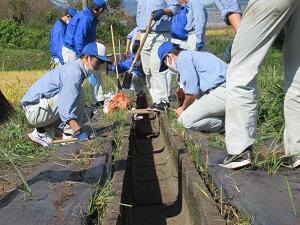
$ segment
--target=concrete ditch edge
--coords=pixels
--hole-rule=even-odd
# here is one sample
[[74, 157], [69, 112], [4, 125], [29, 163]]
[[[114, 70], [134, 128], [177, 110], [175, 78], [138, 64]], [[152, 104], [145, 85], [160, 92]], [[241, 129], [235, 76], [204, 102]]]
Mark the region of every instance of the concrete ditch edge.
[[176, 161], [180, 164], [178, 168], [181, 169], [182, 178], [183, 184], [183, 193], [188, 205], [189, 209], [190, 216], [193, 220], [193, 224], [212, 225], [217, 225], [226, 224], [224, 219], [220, 214], [211, 195], [204, 182], [200, 176], [194, 164], [186, 152], [186, 149], [183, 143], [175, 132], [171, 128], [168, 123], [166, 118], [162, 117], [161, 122], [161, 129], [164, 133], [166, 138], [166, 143], [173, 151], [177, 160]]
[[[181, 170], [182, 178], [183, 192], [184, 198], [188, 205], [190, 216], [192, 219], [194, 225], [222, 225], [226, 224], [223, 218], [220, 214], [208, 190], [193, 163], [187, 154], [184, 144], [171, 128], [169, 125], [165, 116], [161, 116], [160, 121], [161, 126], [160, 128], [165, 136], [166, 145], [172, 149], [175, 157], [172, 157], [176, 165], [179, 161], [178, 169]], [[112, 187], [113, 197], [109, 204], [107, 205], [100, 224], [103, 225], [119, 225], [123, 219], [122, 212], [124, 212], [124, 206], [120, 205], [120, 203], [127, 203], [122, 201], [122, 197], [124, 194], [124, 185], [126, 177], [126, 171], [128, 154], [130, 143], [130, 139], [127, 134], [130, 134], [130, 127], [127, 123], [123, 131], [123, 141], [120, 158], [116, 163], [114, 167], [114, 172], [112, 180]]]
[[120, 217], [121, 217], [121, 207], [125, 207], [126, 206], [121, 206], [121, 203], [126, 203], [122, 201], [122, 196], [123, 186], [125, 178], [125, 174], [127, 163], [128, 154], [129, 148], [129, 139], [128, 134], [130, 134], [130, 125], [126, 124], [124, 128], [123, 133], [121, 153], [120, 157], [114, 166], [114, 171], [113, 176], [111, 181], [112, 183], [111, 188], [112, 186], [112, 191], [113, 195], [112, 198], [105, 208], [105, 211], [102, 218], [101, 219], [101, 225], [117, 225]]

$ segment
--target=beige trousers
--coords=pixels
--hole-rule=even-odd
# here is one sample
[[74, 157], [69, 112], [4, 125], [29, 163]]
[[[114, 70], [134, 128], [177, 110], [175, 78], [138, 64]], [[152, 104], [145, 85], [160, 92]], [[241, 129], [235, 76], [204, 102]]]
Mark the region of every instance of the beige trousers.
[[196, 34], [189, 34], [189, 35], [187, 40], [183, 40], [172, 38], [172, 42], [179, 45], [180, 47], [180, 48], [194, 51], [195, 49], [196, 51], [196, 47], [197, 39]]
[[300, 71], [299, 67], [300, 63], [300, 15], [299, 0], [250, 0], [247, 8], [245, 12], [239, 29], [234, 40], [232, 48], [232, 59], [228, 68], [227, 77], [226, 119], [225, 123], [226, 137], [226, 145], [228, 154], [240, 154], [248, 147], [253, 145], [256, 137], [257, 113], [258, 108], [256, 76], [268, 50], [282, 29], [286, 27], [286, 37], [284, 45], [285, 87], [286, 94], [284, 103], [285, 125], [285, 131], [284, 138], [286, 154], [294, 154], [300, 151]]
[[[168, 102], [168, 91], [167, 76], [169, 69], [163, 72], [159, 72], [161, 62], [158, 56], [158, 48], [165, 42], [170, 40], [170, 34], [168, 33], [158, 34], [154, 33], [150, 33], [147, 38], [142, 50], [141, 55], [142, 64], [144, 73], [146, 74], [147, 84], [153, 103], [158, 103], [163, 100]], [[143, 33], [141, 39], [143, 39]]]
[[[56, 95], [51, 98], [47, 99], [43, 99], [40, 103], [24, 107], [24, 109], [28, 122], [35, 127], [42, 127], [46, 129], [48, 133], [52, 133], [54, 127], [59, 125], [60, 117], [58, 111], [58, 105], [57, 103], [58, 95]], [[78, 106], [74, 114], [78, 116], [77, 121], [81, 124], [83, 123], [84, 115], [85, 114], [84, 109], [84, 93], [83, 88], [81, 88], [80, 97], [79, 96]], [[73, 134], [73, 131], [67, 123], [66, 125], [63, 129], [64, 133], [71, 134]], [[52, 130], [49, 132], [50, 128]]]

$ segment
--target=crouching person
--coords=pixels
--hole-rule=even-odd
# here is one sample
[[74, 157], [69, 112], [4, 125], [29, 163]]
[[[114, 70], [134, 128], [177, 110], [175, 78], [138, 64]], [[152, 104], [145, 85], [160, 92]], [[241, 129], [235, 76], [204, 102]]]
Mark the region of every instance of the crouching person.
[[82, 130], [82, 121], [84, 114], [84, 93], [82, 85], [86, 77], [93, 86], [97, 80], [96, 80], [92, 72], [99, 70], [101, 62], [107, 62], [109, 61], [105, 53], [105, 47], [101, 44], [93, 42], [86, 45], [82, 51], [81, 57], [75, 61], [68, 63], [48, 72], [33, 84], [22, 99], [21, 104], [24, 110], [29, 123], [35, 127], [35, 129], [29, 136], [31, 140], [44, 146], [48, 146], [52, 139], [47, 131], [58, 123], [61, 127], [66, 138], [75, 137], [80, 141], [88, 139], [90, 135], [85, 131]]
[[[143, 71], [142, 66], [140, 58], [136, 63], [131, 73], [132, 75], [132, 83], [130, 89], [136, 93], [138, 96], [138, 94], [142, 94], [144, 90], [144, 83], [145, 83], [142, 77], [143, 75]], [[132, 52], [131, 52], [129, 57], [125, 60], [120, 62], [114, 62], [114, 64], [112, 68], [112, 72], [115, 73], [118, 68], [118, 73], [126, 73], [131, 67], [131, 65], [135, 58], [137, 52], [140, 45], [140, 41], [136, 40], [133, 45], [132, 48]]]
[[180, 73], [180, 82], [182, 83], [185, 94], [185, 98], [183, 104], [175, 111], [178, 117], [178, 121], [186, 128], [204, 132], [216, 132], [222, 129], [224, 125], [225, 109], [225, 98], [226, 94], [225, 83], [225, 78], [227, 66], [224, 62], [212, 54], [204, 51], [198, 51], [182, 50], [176, 45], [170, 42], [166, 42], [160, 46], [158, 53], [162, 64], [160, 70], [164, 70], [168, 68], [172, 71]]

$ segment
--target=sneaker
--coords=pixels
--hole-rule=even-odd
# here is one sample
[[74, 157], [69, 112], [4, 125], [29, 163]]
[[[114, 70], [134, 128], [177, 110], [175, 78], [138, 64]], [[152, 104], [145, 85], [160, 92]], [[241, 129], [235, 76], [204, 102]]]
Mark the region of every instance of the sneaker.
[[157, 104], [158, 103], [153, 103], [150, 108], [153, 109], [162, 111], [166, 111], [170, 106], [170, 105], [169, 103], [165, 101], [161, 101], [161, 102]]
[[238, 169], [246, 166], [251, 164], [252, 155], [252, 151], [251, 150], [247, 150], [242, 153], [238, 155], [230, 155], [228, 154], [225, 158], [222, 163], [218, 164], [222, 167], [232, 169]]
[[62, 138], [64, 140], [68, 139], [73, 138], [73, 135], [71, 134], [63, 133]]
[[296, 168], [300, 166], [300, 156], [298, 155], [296, 156], [286, 156], [282, 158], [283, 162], [283, 166], [284, 165], [291, 168]]
[[28, 137], [33, 141], [43, 146], [49, 146], [52, 141], [52, 138], [46, 133], [48, 132], [41, 133], [37, 132], [36, 128], [32, 133], [28, 134]]

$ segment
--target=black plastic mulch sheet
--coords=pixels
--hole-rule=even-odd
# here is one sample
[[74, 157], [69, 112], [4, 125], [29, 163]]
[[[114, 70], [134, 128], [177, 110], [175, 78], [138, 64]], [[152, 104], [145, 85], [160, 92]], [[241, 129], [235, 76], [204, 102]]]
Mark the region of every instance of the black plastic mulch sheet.
[[[36, 199], [35, 201], [28, 197], [24, 201], [24, 193], [17, 189], [11, 192], [0, 200], [0, 225], [43, 225], [82, 224], [82, 215], [88, 212], [90, 200], [96, 189], [96, 184], [105, 174], [106, 156], [102, 156], [95, 159], [87, 169], [83, 171], [78, 165], [63, 163], [66, 161], [60, 161], [42, 164], [38, 171], [34, 172], [34, 175], [27, 181]], [[69, 158], [78, 153], [80, 148], [79, 143], [65, 146], [59, 150], [58, 155], [64, 158]]]
[[[219, 190], [222, 190], [224, 199], [243, 213], [246, 214], [252, 224], [258, 225], [300, 225], [300, 169], [293, 170], [286, 168], [280, 168], [276, 175], [268, 175], [267, 171], [246, 169], [240, 170], [231, 170], [220, 167], [219, 164], [220, 160], [224, 158], [226, 154], [225, 150], [211, 147], [206, 137], [196, 132], [191, 132], [194, 141], [200, 145], [201, 151], [200, 157], [203, 163], [206, 163], [208, 154], [208, 173], [213, 179]], [[293, 204], [289, 193], [288, 184], [292, 193]], [[295, 208], [296, 214], [295, 213], [293, 208]]]

